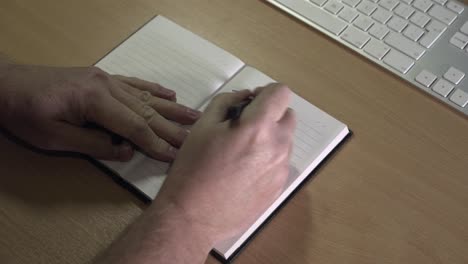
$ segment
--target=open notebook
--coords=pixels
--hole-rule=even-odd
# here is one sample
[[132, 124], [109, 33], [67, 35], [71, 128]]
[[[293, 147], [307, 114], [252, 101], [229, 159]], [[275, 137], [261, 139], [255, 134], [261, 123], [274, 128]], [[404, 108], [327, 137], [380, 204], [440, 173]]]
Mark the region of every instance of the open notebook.
[[[201, 110], [216, 93], [249, 88], [249, 90], [275, 81], [258, 70], [246, 65], [239, 59], [218, 47], [161, 16], [157, 16], [97, 63], [96, 66], [110, 73], [132, 76], [158, 83], [177, 92], [178, 102]], [[295, 94], [290, 105], [297, 113], [298, 124], [295, 134], [295, 141], [290, 166], [289, 181], [282, 194], [265, 212], [259, 212], [259, 217], [248, 230], [217, 245], [214, 250], [225, 259], [229, 259], [233, 254], [268, 217], [293, 191], [328, 154], [342, 141], [349, 132], [347, 126]], [[130, 162], [101, 162], [143, 193], [152, 200], [157, 194], [166, 176], [168, 164], [151, 159], [138, 152]]]

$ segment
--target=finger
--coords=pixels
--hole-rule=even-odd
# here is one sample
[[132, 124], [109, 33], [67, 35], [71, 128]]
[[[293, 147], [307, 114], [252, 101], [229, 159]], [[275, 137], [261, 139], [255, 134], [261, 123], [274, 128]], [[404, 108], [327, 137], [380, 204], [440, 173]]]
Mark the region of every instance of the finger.
[[276, 122], [281, 119], [285, 112], [288, 108], [289, 102], [291, 95], [291, 91], [287, 86], [280, 84], [272, 84], [274, 85], [269, 85], [263, 88], [258, 89], [254, 92], [256, 95], [254, 100], [246, 107], [244, 111], [245, 115], [245, 120], [250, 119], [257, 121], [262, 120], [271, 120]]
[[144, 118], [131, 110], [126, 106], [111, 96], [106, 96], [90, 106], [87, 112], [88, 114], [86, 117], [88, 121], [97, 123], [109, 130], [126, 138], [142, 149], [142, 151], [154, 158], [163, 161], [170, 161], [175, 158], [177, 150], [161, 138], [154, 133]]
[[282, 146], [288, 150], [288, 157], [290, 157], [292, 153], [293, 146], [294, 135], [295, 130], [297, 121], [296, 120], [295, 112], [290, 108], [285, 112], [285, 113], [278, 123], [278, 132], [274, 134], [276, 134], [277, 145]]
[[153, 96], [147, 91], [142, 91], [129, 86], [125, 84], [120, 85], [124, 91], [135, 97], [144, 103], [148, 104], [159, 113], [166, 118], [184, 125], [190, 125], [194, 123], [200, 116], [202, 112], [190, 108], [169, 100], [158, 97]]
[[[169, 143], [176, 147], [180, 147], [188, 134], [188, 131], [163, 117], [149, 105], [120, 89], [116, 88], [117, 89], [112, 89], [112, 95], [118, 100], [124, 104], [135, 113], [144, 118], [144, 119], [154, 133]], [[120, 86], [127, 86], [121, 83]]]
[[248, 90], [243, 90], [233, 93], [221, 93], [214, 97], [204, 112], [202, 119], [206, 120], [210, 122], [221, 122], [225, 121], [228, 109], [232, 106], [241, 102], [253, 94]]
[[297, 123], [296, 115], [293, 109], [289, 108], [288, 108], [282, 117], [278, 122], [281, 128], [291, 134], [294, 133]]
[[133, 148], [130, 144], [125, 142], [119, 145], [114, 145], [109, 134], [98, 130], [79, 127], [64, 123], [60, 123], [51, 128], [57, 139], [61, 149], [67, 151], [79, 152], [88, 155], [97, 159], [121, 161], [129, 161], [133, 156], [134, 152]]
[[128, 77], [119, 75], [115, 75], [116, 78], [121, 81], [129, 85], [142, 91], [147, 91], [153, 95], [154, 96], [162, 98], [173, 101], [176, 101], [176, 93], [172, 90], [166, 88], [156, 83], [154, 83], [143, 80], [133, 77]]
[[179, 123], [183, 125], [191, 125], [200, 118], [201, 112], [177, 103], [163, 99], [155, 97], [153, 97], [149, 103], [149, 105], [164, 117], [168, 119]]
[[270, 83], [264, 86], [257, 87], [255, 88], [253, 93], [256, 95], [257, 95], [262, 92], [262, 90], [268, 87], [272, 87], [278, 84], [279, 83]]

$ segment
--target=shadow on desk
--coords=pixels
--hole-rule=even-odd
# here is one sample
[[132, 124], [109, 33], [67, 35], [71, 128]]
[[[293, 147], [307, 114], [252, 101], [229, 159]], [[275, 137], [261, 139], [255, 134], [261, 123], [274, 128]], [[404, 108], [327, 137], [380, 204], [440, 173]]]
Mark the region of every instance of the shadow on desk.
[[[275, 215], [253, 238], [250, 242], [239, 254], [232, 263], [261, 263], [282, 264], [286, 263], [297, 264], [311, 263], [309, 254], [314, 247], [314, 242], [313, 235], [315, 231], [314, 219], [312, 217], [312, 209], [309, 205], [310, 194], [303, 187], [302, 189], [293, 196]], [[213, 264], [217, 262], [210, 257], [205, 264]], [[312, 183], [309, 180], [304, 187]]]
[[[26, 230], [27, 234], [43, 239], [42, 233], [34, 229], [44, 229], [44, 224], [52, 228], [56, 222], [70, 227], [70, 229], [58, 229], [53, 235], [59, 235], [64, 232], [70, 232], [76, 241], [87, 241], [91, 244], [96, 244], [90, 252], [90, 257], [108, 246], [102, 241], [103, 237], [109, 244], [132, 220], [139, 212], [133, 209], [135, 205], [141, 209], [147, 208], [145, 203], [116, 183], [86, 159], [77, 155], [57, 155], [34, 150], [17, 143], [7, 136], [0, 134], [0, 211], [16, 222], [19, 228]], [[309, 179], [304, 185], [254, 238], [240, 253], [234, 262], [247, 263], [253, 259], [262, 260], [263, 263], [308, 263], [307, 258], [313, 245], [314, 222], [311, 217], [310, 196], [306, 189], [313, 179]], [[118, 224], [114, 223], [112, 235], [106, 238], [106, 221], [117, 222], [108, 215], [110, 209], [115, 211], [112, 215], [123, 215], [129, 210], [128, 215], [118, 220]], [[82, 224], [89, 233], [100, 232], [96, 237], [98, 242], [91, 240], [88, 233], [77, 239]], [[219, 263], [213, 257], [209, 257], [206, 263]], [[55, 256], [59, 252], [51, 251], [49, 256]], [[93, 219], [98, 219], [101, 223], [96, 223]], [[8, 218], [0, 221], [7, 223]], [[90, 220], [83, 220], [83, 216]], [[88, 231], [96, 229], [100, 231]]]
[[109, 177], [99, 170], [87, 159], [81, 155], [75, 154], [61, 154], [44, 152], [34, 149], [2, 132], [0, 136], [0, 175], [0, 196], [7, 196], [35, 206], [48, 207], [58, 204], [108, 203], [115, 204], [132, 202], [141, 208], [147, 207], [139, 200], [118, 185]]

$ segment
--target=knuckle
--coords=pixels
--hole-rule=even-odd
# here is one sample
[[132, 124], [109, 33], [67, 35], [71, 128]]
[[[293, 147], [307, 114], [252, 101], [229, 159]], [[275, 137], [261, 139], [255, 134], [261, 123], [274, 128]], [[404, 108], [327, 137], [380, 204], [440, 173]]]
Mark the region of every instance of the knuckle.
[[108, 73], [101, 69], [97, 67], [93, 66], [88, 69], [88, 75], [90, 79], [95, 79], [103, 81], [107, 81], [110, 79], [110, 75]]
[[132, 118], [132, 123], [131, 128], [129, 133], [129, 137], [133, 139], [136, 138], [143, 136], [147, 131], [148, 130], [148, 126], [144, 119], [141, 116], [135, 115]]
[[138, 96], [141, 101], [147, 103], [145, 102], [149, 102], [152, 97], [151, 93], [147, 91], [143, 91], [138, 95], [140, 96]]
[[152, 150], [154, 155], [159, 156], [166, 156], [168, 151], [169, 151], [170, 146], [165, 140], [160, 137], [155, 137], [155, 138], [153, 141]]
[[275, 91], [273, 93], [278, 95], [278, 96], [282, 98], [284, 98], [288, 99], [292, 92], [288, 86], [284, 84], [280, 83], [274, 85], [272, 89]]
[[146, 104], [141, 104], [140, 107], [141, 116], [146, 120], [146, 122], [150, 123], [156, 116], [157, 118], [157, 112], [150, 106]]
[[278, 84], [274, 85], [274, 89], [275, 89], [282, 92], [286, 92], [286, 93], [290, 92], [290, 88], [286, 85], [282, 83], [276, 83]]

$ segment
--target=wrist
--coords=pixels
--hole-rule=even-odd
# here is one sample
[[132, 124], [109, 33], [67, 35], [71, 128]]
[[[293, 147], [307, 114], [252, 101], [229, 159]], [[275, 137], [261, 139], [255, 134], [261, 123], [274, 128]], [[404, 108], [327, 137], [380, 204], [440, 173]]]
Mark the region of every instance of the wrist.
[[97, 261], [97, 263], [104, 264], [110, 263], [119, 264], [139, 263], [143, 264], [150, 263], [204, 263], [209, 252], [213, 246], [212, 240], [208, 239], [204, 231], [193, 225], [173, 203], [162, 199], [157, 198], [153, 203], [137, 221], [127, 230], [126, 234], [103, 255]]
[[168, 233], [168, 237], [175, 238], [173, 242], [184, 247], [186, 250], [203, 253], [205, 257], [213, 247], [216, 241], [212, 234], [208, 228], [198, 223], [189, 217], [184, 210], [175, 203], [167, 199], [161, 197], [157, 197], [154, 203], [149, 209], [149, 215], [154, 215], [158, 226], [157, 229], [162, 230], [166, 230]]

